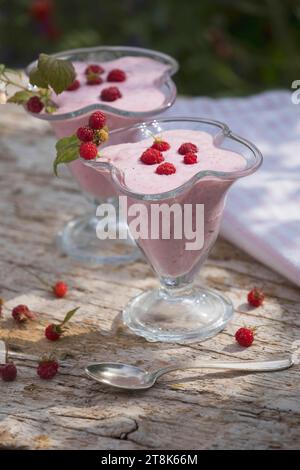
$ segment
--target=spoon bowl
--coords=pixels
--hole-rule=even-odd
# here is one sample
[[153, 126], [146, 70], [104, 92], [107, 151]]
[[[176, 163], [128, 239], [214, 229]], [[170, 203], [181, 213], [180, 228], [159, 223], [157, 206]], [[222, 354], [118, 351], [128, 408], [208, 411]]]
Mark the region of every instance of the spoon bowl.
[[119, 363], [101, 363], [99, 364], [93, 364], [86, 367], [85, 371], [88, 376], [97, 381], [121, 389], [133, 389], [137, 390], [150, 388], [155, 383], [155, 377], [154, 375], [135, 366]]

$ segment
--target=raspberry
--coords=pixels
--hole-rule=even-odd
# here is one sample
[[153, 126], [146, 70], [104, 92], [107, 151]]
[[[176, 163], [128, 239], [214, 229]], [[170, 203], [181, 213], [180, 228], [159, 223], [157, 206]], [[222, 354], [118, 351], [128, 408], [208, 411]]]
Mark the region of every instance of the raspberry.
[[91, 160], [95, 158], [96, 158], [97, 154], [98, 154], [98, 150], [95, 144], [91, 142], [82, 142], [79, 149], [80, 156], [86, 160]]
[[33, 96], [27, 101], [26, 106], [29, 112], [36, 113], [40, 113], [44, 107], [44, 106], [39, 97], [35, 96]]
[[152, 148], [153, 148], [160, 151], [161, 152], [166, 151], [170, 149], [170, 144], [167, 142], [159, 139], [155, 139], [154, 144], [153, 142]]
[[179, 154], [184, 155], [187, 153], [196, 153], [198, 150], [197, 146], [195, 144], [191, 143], [184, 143], [179, 147], [178, 152]]
[[95, 64], [91, 64], [86, 67], [85, 72], [86, 75], [91, 74], [100, 74], [104, 73], [104, 68], [99, 65]]
[[248, 294], [247, 298], [248, 302], [251, 306], [258, 307], [262, 305], [265, 297], [263, 292], [262, 290], [257, 288], [253, 288]]
[[26, 305], [22, 305], [22, 304], [13, 308], [12, 312], [12, 316], [17, 323], [23, 323], [27, 321], [27, 319], [32, 319], [36, 318], [36, 315], [32, 312], [29, 309]]
[[161, 164], [156, 168], [156, 173], [160, 175], [170, 175], [176, 172], [176, 168], [175, 167], [172, 163], [166, 162]]
[[75, 79], [67, 88], [66, 91], [73, 91], [77, 90], [80, 86], [80, 84], [79, 80]]
[[114, 86], [103, 89], [100, 96], [102, 101], [106, 101], [109, 102], [114, 101], [122, 97], [122, 95], [120, 91], [117, 87], [112, 87]]
[[47, 326], [45, 330], [45, 336], [48, 340], [53, 341], [55, 341], [59, 339], [63, 332], [59, 325], [51, 324]]
[[89, 85], [99, 85], [103, 83], [103, 79], [98, 75], [94, 74], [91, 74], [87, 75], [87, 80], [86, 84]]
[[83, 142], [89, 142], [93, 140], [93, 129], [87, 126], [83, 127], [78, 128], [76, 134], [80, 141], [81, 140]]
[[62, 281], [58, 281], [53, 287], [53, 292], [57, 298], [62, 298], [67, 294], [68, 288], [67, 284]]
[[92, 113], [89, 119], [89, 125], [91, 129], [97, 130], [103, 128], [106, 122], [106, 117], [102, 112], [98, 111], [97, 111], [93, 113]]
[[57, 361], [52, 359], [45, 359], [40, 362], [37, 369], [37, 373], [41, 379], [47, 380], [51, 379], [57, 374], [59, 365]]
[[235, 338], [239, 345], [244, 346], [242, 347], [247, 347], [251, 346], [254, 340], [254, 333], [253, 329], [244, 327], [241, 328], [236, 331], [235, 336]]
[[7, 381], [7, 382], [16, 380], [17, 375], [17, 369], [14, 363], [10, 362], [9, 363], [2, 365], [0, 371], [1, 376], [3, 381]]
[[140, 159], [144, 164], [151, 165], [160, 163], [164, 161], [164, 158], [161, 152], [158, 150], [151, 148], [150, 148], [143, 152], [143, 153], [140, 158]]
[[123, 70], [119, 69], [113, 69], [108, 73], [107, 80], [109, 82], [122, 82], [126, 80], [126, 74]]
[[197, 155], [195, 153], [189, 152], [184, 155], [184, 163], [187, 164], [193, 164], [197, 163]]

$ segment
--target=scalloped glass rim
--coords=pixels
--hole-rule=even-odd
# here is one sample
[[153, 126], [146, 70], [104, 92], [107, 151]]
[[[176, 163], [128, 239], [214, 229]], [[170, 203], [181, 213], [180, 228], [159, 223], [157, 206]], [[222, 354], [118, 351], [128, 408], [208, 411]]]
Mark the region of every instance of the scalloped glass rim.
[[[54, 57], [70, 59], [73, 57], [73, 61], [76, 55], [80, 56], [86, 54], [92, 55], [102, 53], [114, 54], [117, 57], [127, 54], [139, 56], [145, 56], [170, 65], [169, 69], [165, 75], [165, 81], [162, 81], [162, 86], [166, 86], [165, 100], [164, 104], [160, 107], [150, 111], [144, 112], [137, 112], [121, 110], [106, 104], [96, 103], [84, 107], [70, 112], [59, 114], [38, 114], [28, 113], [38, 118], [49, 121], [57, 121], [74, 118], [91, 112], [95, 110], [101, 110], [114, 115], [128, 117], [145, 119], [151, 117], [156, 114], [161, 113], [168, 109], [175, 102], [177, 91], [176, 86], [171, 77], [177, 72], [179, 65], [175, 59], [168, 55], [154, 50], [136, 47], [124, 46], [95, 46], [97, 47], [72, 49], [53, 54]], [[26, 67], [25, 71], [28, 77], [30, 72], [37, 64], [37, 59]]]
[[197, 118], [181, 117], [179, 116], [170, 118], [154, 119], [132, 126], [111, 131], [110, 137], [123, 133], [125, 137], [129, 130], [137, 129], [146, 130], [148, 125], [178, 122], [196, 123], [200, 123], [214, 126], [220, 130], [216, 137], [222, 137], [222, 143], [227, 139], [245, 146], [251, 153], [252, 159], [246, 159], [247, 164], [245, 169], [231, 172], [211, 171], [213, 170], [200, 171], [183, 184], [172, 190], [154, 194], [149, 194], [137, 193], [129, 189], [125, 183], [124, 173], [119, 169], [110, 163], [95, 161], [89, 161], [79, 158], [85, 165], [96, 169], [101, 169], [109, 170], [113, 181], [118, 188], [121, 188], [121, 192], [132, 198], [147, 201], [156, 201], [175, 197], [189, 189], [198, 181], [206, 177], [212, 177], [224, 180], [235, 180], [239, 178], [244, 177], [253, 173], [260, 167], [263, 161], [263, 156], [257, 147], [249, 141], [233, 133], [227, 125], [220, 121], [201, 118]]

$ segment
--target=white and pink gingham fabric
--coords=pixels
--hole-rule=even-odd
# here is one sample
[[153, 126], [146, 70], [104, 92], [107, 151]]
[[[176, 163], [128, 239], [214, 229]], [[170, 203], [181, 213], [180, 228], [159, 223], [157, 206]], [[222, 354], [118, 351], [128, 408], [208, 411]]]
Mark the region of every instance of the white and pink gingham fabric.
[[172, 116], [189, 116], [208, 117], [222, 121], [229, 125], [232, 131], [250, 140], [260, 149], [264, 157], [263, 166], [253, 175], [241, 179], [235, 183], [229, 192], [221, 232], [223, 236], [268, 266], [279, 272], [293, 282], [300, 286], [300, 105], [292, 104], [291, 93], [285, 91], [274, 91], [244, 98], [226, 98], [217, 100], [203, 97], [195, 98], [179, 98], [174, 105], [165, 115]]

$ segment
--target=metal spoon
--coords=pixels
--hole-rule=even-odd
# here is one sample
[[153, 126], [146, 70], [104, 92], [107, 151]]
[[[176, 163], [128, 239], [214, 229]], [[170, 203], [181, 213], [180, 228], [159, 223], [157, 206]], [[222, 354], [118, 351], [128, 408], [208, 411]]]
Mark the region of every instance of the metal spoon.
[[176, 364], [161, 368], [153, 372], [149, 372], [137, 367], [120, 363], [104, 363], [92, 364], [86, 367], [85, 371], [88, 376], [97, 381], [121, 389], [138, 390], [151, 388], [159, 377], [171, 371], [189, 369], [222, 369], [243, 371], [264, 372], [283, 370], [292, 366], [294, 361], [290, 358], [266, 361], [242, 361], [238, 362], [230, 361], [217, 361], [209, 360], [197, 361], [190, 363], [180, 364]]

